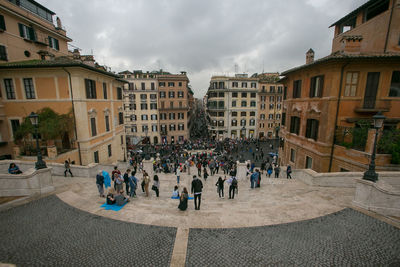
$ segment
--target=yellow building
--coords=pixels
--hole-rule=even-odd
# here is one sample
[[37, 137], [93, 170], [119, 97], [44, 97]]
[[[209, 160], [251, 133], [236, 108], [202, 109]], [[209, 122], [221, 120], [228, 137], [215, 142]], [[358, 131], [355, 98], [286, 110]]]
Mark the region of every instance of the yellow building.
[[54, 12], [32, 0], [0, 0], [0, 63], [6, 62], [39, 59], [43, 59], [46, 57], [53, 57], [66, 56], [69, 54], [68, 49], [68, 42], [72, 41], [66, 34], [65, 30], [61, 24], [61, 20], [57, 17], [55, 26], [53, 20]]
[[61, 114], [65, 114], [72, 110], [75, 123], [75, 128], [71, 136], [74, 141], [72, 145], [75, 149], [67, 154], [55, 155], [44, 160], [50, 161], [61, 162], [68, 158], [74, 160], [77, 164], [86, 165], [93, 162], [108, 163], [123, 159], [124, 151], [124, 127], [122, 90], [124, 83], [118, 76], [103, 69], [94, 67], [84, 63], [78, 59], [71, 59], [64, 56], [53, 60], [34, 60], [1, 64], [0, 69], [1, 102], [4, 116], [0, 119], [2, 141], [1, 154], [12, 154], [14, 134], [24, 118], [32, 112], [37, 112], [43, 108], [48, 107]]

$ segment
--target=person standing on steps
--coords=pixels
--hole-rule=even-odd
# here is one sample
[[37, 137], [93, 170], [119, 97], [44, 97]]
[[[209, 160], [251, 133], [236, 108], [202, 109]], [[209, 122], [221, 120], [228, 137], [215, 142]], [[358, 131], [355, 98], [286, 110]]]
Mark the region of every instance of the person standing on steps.
[[289, 166], [288, 164], [286, 172], [287, 174], [287, 179], [292, 179], [291, 175], [292, 171], [290, 164]]
[[128, 196], [130, 193], [130, 187], [129, 183], [130, 171], [131, 173], [130, 169], [127, 169], [123, 176], [124, 181], [125, 185], [126, 193]]
[[96, 183], [99, 193], [100, 197], [104, 197], [104, 186], [103, 188], [104, 182], [104, 176], [102, 175], [102, 171], [99, 171], [97, 175], [96, 176]]
[[179, 184], [180, 180], [181, 168], [179, 165], [176, 169], [177, 184]]
[[235, 191], [236, 190], [238, 189], [238, 182], [236, 177], [235, 176], [231, 176], [228, 180], [227, 182], [229, 185], [229, 199], [234, 199]]
[[190, 192], [194, 194], [194, 198], [195, 210], [200, 210], [201, 201], [201, 197], [203, 185], [200, 179], [195, 175], [194, 174]]
[[279, 178], [280, 169], [279, 165], [276, 165], [274, 169], [275, 177], [275, 178]]
[[216, 183], [217, 188], [218, 190], [219, 198], [224, 198], [224, 183], [226, 179], [226, 176], [223, 180], [222, 177], [219, 177], [217, 182]]

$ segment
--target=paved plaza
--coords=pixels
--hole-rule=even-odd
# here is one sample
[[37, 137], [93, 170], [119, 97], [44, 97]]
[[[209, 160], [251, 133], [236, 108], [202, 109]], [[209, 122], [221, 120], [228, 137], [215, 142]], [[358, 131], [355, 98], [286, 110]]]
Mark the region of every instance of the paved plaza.
[[[368, 265], [397, 266], [400, 262], [400, 229], [350, 208], [355, 188], [336, 188], [309, 186], [296, 179], [268, 178], [263, 175], [261, 188], [251, 190], [249, 182], [244, 176], [239, 182], [239, 194], [232, 200], [228, 198], [228, 186], [225, 185], [225, 199], [218, 198], [215, 184], [218, 174], [203, 182], [204, 190], [200, 212], [194, 209], [193, 200], [189, 201], [188, 210], [183, 212], [177, 209], [178, 201], [170, 198], [176, 179], [173, 174], [160, 174], [161, 193], [157, 199], [153, 191], [148, 199], [138, 188], [138, 198], [134, 199], [120, 211], [104, 210], [100, 206], [105, 200], [99, 197], [94, 178], [75, 178], [53, 177], [57, 190], [56, 194], [1, 212], [0, 221], [2, 241], [0, 245], [0, 262], [17, 264], [17, 266], [115, 266], [218, 266], [315, 265], [319, 266]], [[190, 189], [191, 176], [183, 173], [180, 187], [186, 186]]]

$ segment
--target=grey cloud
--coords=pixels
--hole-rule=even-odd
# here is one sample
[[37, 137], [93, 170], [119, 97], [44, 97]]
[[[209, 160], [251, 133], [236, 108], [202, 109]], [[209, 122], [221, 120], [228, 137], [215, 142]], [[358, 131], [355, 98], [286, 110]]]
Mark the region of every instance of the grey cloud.
[[92, 48], [98, 61], [111, 67], [115, 71], [139, 69], [152, 70], [160, 67], [172, 72], [187, 71], [196, 97], [202, 97], [207, 89], [210, 77], [214, 74], [228, 73], [233, 74], [235, 64], [239, 65], [239, 71], [262, 72], [263, 61], [265, 71], [282, 71], [304, 63], [306, 51], [311, 47], [316, 51], [316, 58], [330, 54], [332, 36], [332, 29], [328, 29], [329, 25], [366, 1], [362, 0], [349, 1], [345, 0], [330, 1], [320, 0], [252, 0], [248, 1], [230, 0], [159, 0], [134, 0], [89, 0], [83, 1], [39, 0], [40, 3], [57, 13], [61, 18], [69, 36], [74, 40], [73, 44], [81, 48], [83, 53], [90, 53]]

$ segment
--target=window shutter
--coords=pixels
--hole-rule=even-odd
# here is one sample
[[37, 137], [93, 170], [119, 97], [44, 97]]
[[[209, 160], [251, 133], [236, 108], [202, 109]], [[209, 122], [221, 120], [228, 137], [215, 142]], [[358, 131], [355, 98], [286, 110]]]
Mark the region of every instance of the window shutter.
[[56, 50], [59, 50], [59, 42], [56, 38], [55, 40], [55, 46]]
[[309, 97], [311, 98], [315, 96], [314, 94], [315, 90], [315, 83], [316, 77], [312, 77], [310, 83], [310, 88]]
[[48, 36], [48, 43], [49, 47], [52, 47], [52, 39], [51, 41], [52, 37]]
[[18, 23], [20, 35], [21, 37], [25, 38], [24, 31], [24, 25], [20, 23]]
[[312, 137], [311, 135], [312, 121], [311, 119], [307, 119], [306, 130], [306, 135], [305, 133], [306, 138], [308, 138]]
[[5, 32], [6, 28], [4, 17], [3, 15], [0, 15], [0, 30], [4, 30]]
[[86, 93], [86, 98], [90, 98], [89, 84], [89, 80], [87, 79], [85, 79], [85, 83]]
[[37, 40], [36, 39], [36, 37], [34, 29], [31, 27], [28, 28], [29, 34], [29, 39], [33, 41]]
[[315, 124], [315, 130], [313, 131], [315, 131], [314, 135], [314, 139], [317, 140], [318, 136], [319, 122], [318, 120], [314, 120]]
[[318, 91], [318, 97], [322, 97], [323, 93], [324, 83], [324, 76], [322, 76], [324, 75], [320, 76], [320, 87]]
[[3, 60], [8, 60], [7, 55], [6, 47], [5, 46], [1, 46], [0, 44], [0, 59]]

